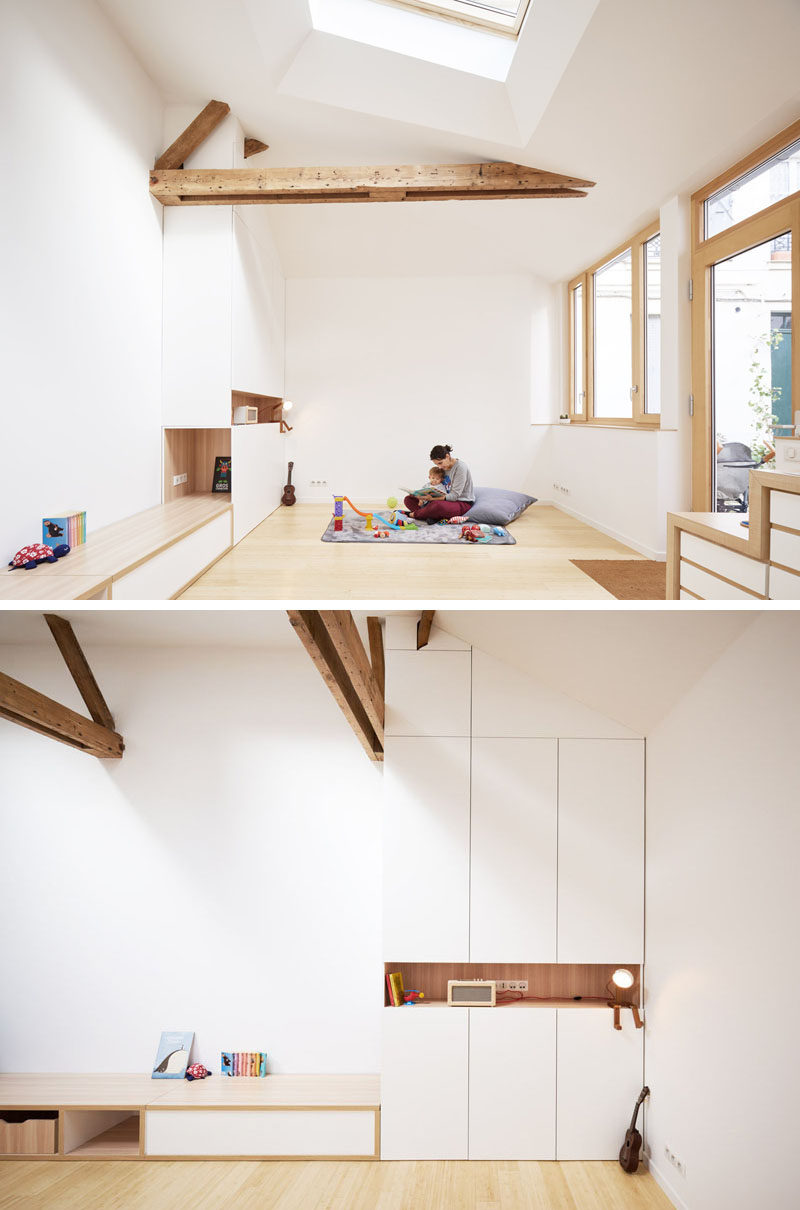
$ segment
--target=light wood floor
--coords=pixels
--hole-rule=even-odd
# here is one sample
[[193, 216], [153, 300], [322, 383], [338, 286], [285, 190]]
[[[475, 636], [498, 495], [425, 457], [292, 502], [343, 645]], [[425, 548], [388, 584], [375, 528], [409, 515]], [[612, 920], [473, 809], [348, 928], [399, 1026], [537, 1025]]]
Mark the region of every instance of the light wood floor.
[[298, 504], [291, 508], [281, 507], [237, 545], [182, 595], [181, 599], [210, 600], [403, 600], [426, 601], [465, 600], [614, 600], [612, 596], [569, 562], [574, 558], [642, 558], [638, 553], [553, 507], [533, 506], [511, 526], [516, 546], [402, 546], [398, 544], [330, 544], [319, 541], [332, 513], [328, 504]]
[[375, 1163], [331, 1162], [126, 1162], [60, 1163], [12, 1161], [0, 1164], [0, 1210], [179, 1210], [323, 1210], [672, 1210], [672, 1205], [649, 1174], [626, 1175], [616, 1163], [454, 1162], [393, 1162]]

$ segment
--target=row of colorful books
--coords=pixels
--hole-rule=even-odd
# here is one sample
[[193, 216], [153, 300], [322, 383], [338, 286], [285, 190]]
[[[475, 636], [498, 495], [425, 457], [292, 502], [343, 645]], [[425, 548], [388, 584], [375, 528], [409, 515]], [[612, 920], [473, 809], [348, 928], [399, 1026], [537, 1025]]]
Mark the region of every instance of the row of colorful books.
[[59, 515], [52, 515], [42, 521], [42, 543], [52, 548], [66, 543], [72, 548], [84, 543], [86, 539], [86, 511], [78, 511]]
[[234, 1076], [263, 1077], [267, 1076], [267, 1052], [221, 1052], [221, 1071], [223, 1075]]

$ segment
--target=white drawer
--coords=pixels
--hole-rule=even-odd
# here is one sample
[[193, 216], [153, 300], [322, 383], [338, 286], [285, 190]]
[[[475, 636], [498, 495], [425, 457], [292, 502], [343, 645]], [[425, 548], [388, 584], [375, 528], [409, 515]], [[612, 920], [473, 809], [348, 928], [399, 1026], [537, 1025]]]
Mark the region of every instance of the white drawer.
[[789, 493], [773, 490], [770, 493], [770, 520], [773, 525], [783, 525], [800, 531], [800, 494]]
[[[684, 532], [681, 536], [680, 554], [682, 560], [687, 559], [755, 593], [766, 595], [766, 564], [755, 560], [717, 544]], [[681, 584], [691, 590], [691, 585], [682, 577]], [[721, 597], [717, 592], [715, 599], [727, 599], [724, 593]]]
[[800, 533], [796, 535], [772, 528], [770, 532], [770, 562], [779, 564], [785, 567], [800, 571]]
[[769, 599], [796, 601], [800, 600], [800, 576], [771, 566], [769, 573]]
[[146, 1114], [146, 1155], [195, 1156], [298, 1156], [373, 1157], [376, 1152], [375, 1111], [367, 1109], [237, 1109], [150, 1110]]
[[680, 586], [704, 600], [741, 600], [753, 602], [759, 599], [746, 591], [731, 584], [691, 564], [681, 561], [680, 568]]
[[132, 571], [112, 581], [111, 599], [136, 600], [168, 600], [231, 546], [231, 513], [228, 511], [143, 563]]

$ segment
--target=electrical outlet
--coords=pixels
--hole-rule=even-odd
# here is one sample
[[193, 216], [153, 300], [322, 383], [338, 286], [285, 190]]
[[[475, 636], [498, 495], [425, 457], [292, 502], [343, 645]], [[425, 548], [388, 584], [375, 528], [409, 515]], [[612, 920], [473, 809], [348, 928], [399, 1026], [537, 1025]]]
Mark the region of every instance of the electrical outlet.
[[497, 980], [497, 990], [521, 991], [526, 992], [528, 989], [528, 980]]
[[323, 479], [314, 479], [309, 481], [309, 486], [327, 486], [327, 481]]
[[665, 1146], [664, 1151], [666, 1157], [670, 1164], [680, 1172], [682, 1176], [686, 1177], [686, 1168], [685, 1163], [674, 1154], [668, 1146]]
[[183, 473], [178, 475], [173, 476], [173, 486], [177, 486], [186, 483], [188, 479], [188, 473]]

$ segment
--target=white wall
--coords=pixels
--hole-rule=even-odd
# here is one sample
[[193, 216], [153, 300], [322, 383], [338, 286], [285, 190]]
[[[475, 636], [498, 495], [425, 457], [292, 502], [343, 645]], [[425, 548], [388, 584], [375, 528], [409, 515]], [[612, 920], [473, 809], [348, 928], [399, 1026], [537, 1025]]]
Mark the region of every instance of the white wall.
[[[4, 1071], [150, 1071], [162, 1029], [195, 1029], [199, 1057], [216, 1072], [221, 1049], [267, 1049], [272, 1072], [366, 1072], [379, 1070], [379, 1010], [383, 1002], [380, 932], [380, 770], [367, 759], [299, 642], [295, 651], [86, 647], [87, 655], [127, 746], [121, 762], [103, 762], [6, 722], [0, 722], [0, 836], [0, 946], [3, 970], [14, 975], [0, 981], [0, 1069]], [[2, 648], [3, 670], [74, 708], [83, 708], [54, 647]]]
[[[800, 625], [795, 611], [762, 615], [725, 653], [648, 737], [647, 788], [647, 998], [646, 1079], [652, 1093], [646, 1117], [652, 1169], [676, 1205], [691, 1210], [749, 1210], [757, 1204], [787, 1210], [798, 1204], [793, 1159], [797, 1138], [795, 1074], [800, 1060], [794, 1016], [800, 985], [796, 957], [800, 894], [797, 872], [800, 832], [797, 797], [798, 682], [800, 678]], [[684, 1178], [666, 1161], [665, 1145], [687, 1165]]]
[[160, 501], [161, 207], [147, 193], [147, 173], [160, 149], [162, 112], [157, 90], [92, 0], [6, 0], [0, 13], [0, 67], [7, 118], [0, 132], [0, 161], [8, 179], [0, 201], [0, 261], [3, 265], [3, 314], [0, 323], [0, 443], [4, 456], [4, 506], [0, 515], [0, 552], [5, 561], [23, 544], [41, 539], [41, 519], [51, 511], [85, 507], [90, 530]]
[[[425, 479], [432, 445], [446, 442], [470, 465], [475, 483], [528, 490], [536, 438], [530, 425], [532, 293], [531, 279], [524, 275], [491, 277], [342, 279], [290, 279], [287, 283], [286, 393], [295, 403], [292, 455], [297, 464], [298, 499], [329, 500], [333, 492], [344, 492], [356, 501], [380, 502], [403, 486], [415, 487]], [[543, 373], [550, 374], [550, 338], [548, 334]], [[325, 486], [311, 487], [311, 479], [326, 479]]]
[[[250, 206], [236, 207], [166, 207], [164, 221], [164, 423], [171, 426], [218, 427], [230, 424], [232, 389], [283, 397], [284, 360], [285, 287], [279, 256], [271, 231], [269, 207]], [[234, 115], [229, 115], [187, 160], [187, 168], [244, 168], [243, 129]], [[197, 108], [171, 107], [166, 114], [164, 142], [167, 146], [196, 115]]]

